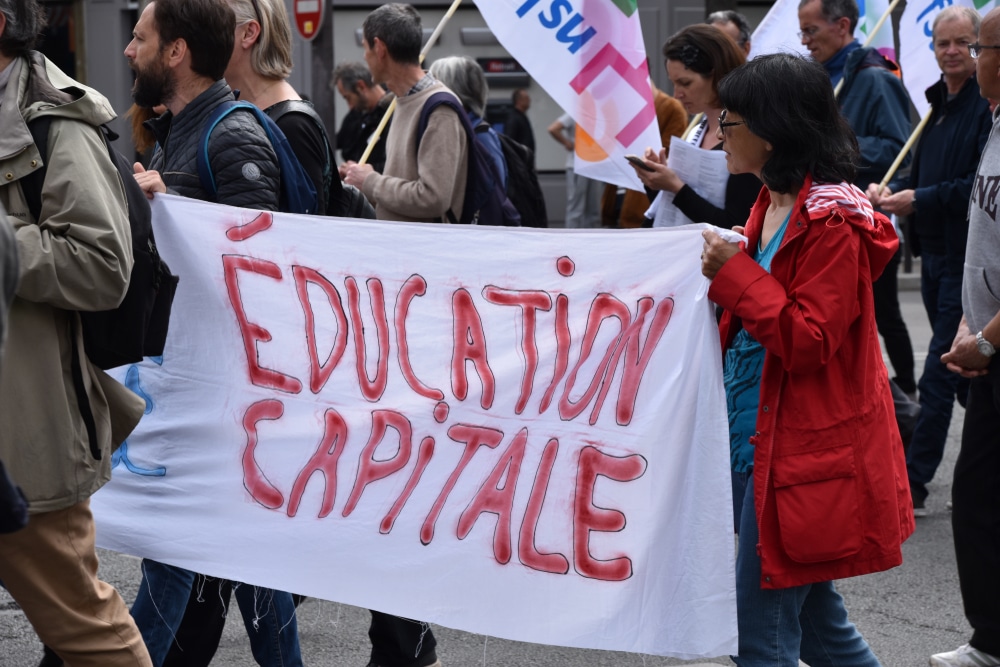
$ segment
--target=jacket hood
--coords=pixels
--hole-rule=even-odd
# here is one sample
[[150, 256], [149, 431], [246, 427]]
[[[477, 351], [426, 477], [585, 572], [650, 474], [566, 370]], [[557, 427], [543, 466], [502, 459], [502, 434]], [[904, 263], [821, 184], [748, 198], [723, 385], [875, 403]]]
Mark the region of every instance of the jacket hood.
[[846, 71], [854, 72], [860, 69], [871, 67], [878, 67], [887, 70], [900, 77], [900, 70], [898, 65], [893, 61], [885, 57], [874, 48], [870, 47], [861, 47], [850, 53], [847, 60]]
[[[45, 115], [76, 120], [95, 126], [109, 122], [116, 117], [111, 105], [103, 95], [67, 76], [39, 52], [30, 52], [27, 56], [14, 59], [10, 66], [13, 70], [0, 107], [0, 159], [7, 171], [19, 177], [34, 169], [30, 162], [39, 158], [27, 125], [33, 119]], [[11, 158], [15, 163], [7, 163]]]
[[[70, 78], [43, 55], [37, 52], [31, 52], [23, 61], [19, 83], [20, 105], [27, 122], [40, 115], [48, 115], [81, 121], [94, 126], [104, 124], [114, 119], [116, 115], [111, 104], [102, 94]], [[27, 64], [27, 75], [23, 66]]]
[[840, 220], [844, 223], [853, 225], [857, 230], [868, 255], [872, 281], [878, 278], [898, 248], [898, 238], [890, 221], [882, 214], [874, 211], [869, 200], [861, 190], [852, 184], [844, 183], [812, 183], [810, 178], [805, 184], [800, 199], [809, 219], [831, 218]]

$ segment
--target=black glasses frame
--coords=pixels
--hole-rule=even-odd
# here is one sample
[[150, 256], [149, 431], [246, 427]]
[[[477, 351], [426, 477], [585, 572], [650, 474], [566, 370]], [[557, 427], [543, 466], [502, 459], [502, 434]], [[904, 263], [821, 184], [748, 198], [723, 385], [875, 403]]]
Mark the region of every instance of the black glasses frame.
[[970, 54], [973, 58], [977, 58], [982, 54], [984, 50], [989, 49], [1000, 49], [1000, 45], [984, 45], [977, 42], [976, 43], [970, 44], [968, 46]]
[[745, 124], [745, 121], [726, 121], [728, 110], [723, 110], [718, 119], [719, 127], [723, 134], [727, 133], [726, 132], [726, 128]]

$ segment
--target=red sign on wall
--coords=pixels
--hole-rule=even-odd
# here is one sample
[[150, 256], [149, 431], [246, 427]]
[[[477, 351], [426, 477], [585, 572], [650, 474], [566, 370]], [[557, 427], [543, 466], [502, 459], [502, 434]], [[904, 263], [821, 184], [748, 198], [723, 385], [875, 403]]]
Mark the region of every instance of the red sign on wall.
[[324, 13], [325, 0], [293, 0], [295, 24], [298, 31], [302, 38], [310, 42], [318, 33], [322, 24]]

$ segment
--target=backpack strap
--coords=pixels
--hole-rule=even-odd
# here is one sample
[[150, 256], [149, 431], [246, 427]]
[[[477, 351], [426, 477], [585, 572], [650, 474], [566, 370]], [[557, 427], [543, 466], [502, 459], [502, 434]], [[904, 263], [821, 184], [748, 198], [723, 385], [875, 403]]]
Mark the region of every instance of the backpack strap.
[[241, 109], [250, 112], [264, 130], [269, 142], [274, 150], [275, 139], [269, 125], [262, 116], [263, 112], [250, 102], [226, 100], [221, 103], [212, 113], [203, 127], [196, 157], [198, 173], [202, 188], [208, 192], [214, 201], [217, 197], [217, 186], [211, 166], [209, 156], [209, 142], [213, 131], [222, 120], [232, 112]]
[[[326, 156], [323, 172], [324, 187], [326, 191], [326, 210], [319, 213], [325, 215], [333, 215], [334, 202], [332, 200], [336, 190], [339, 198], [343, 198], [343, 185], [336, 170], [336, 164], [333, 147], [331, 146], [325, 124], [312, 104], [308, 101], [299, 99], [300, 100], [286, 100], [273, 105], [267, 109], [267, 115], [276, 123], [284, 116], [289, 113], [300, 113], [309, 117], [318, 128], [323, 139]], [[340, 187], [334, 187], [334, 179], [335, 178]]]
[[[458, 116], [461, 123], [465, 129], [468, 141], [467, 146], [470, 151], [474, 150], [472, 144], [474, 139], [470, 122], [464, 108], [454, 95], [444, 91], [440, 91], [429, 96], [422, 107], [418, 121], [416, 143], [416, 149], [419, 153], [420, 142], [429, 122], [430, 114], [439, 106], [443, 105], [454, 110]], [[446, 212], [446, 216], [451, 224], [458, 224], [458, 220], [450, 207]], [[472, 157], [471, 152], [468, 158], [468, 171], [472, 171]], [[466, 187], [469, 187], [468, 178]]]
[[22, 192], [30, 213], [37, 224], [41, 213], [41, 198], [44, 181], [47, 171], [48, 157], [48, 138], [52, 117], [47, 114], [35, 119], [27, 124], [33, 140], [38, 150], [42, 160], [42, 164], [39, 168], [20, 179]]
[[[49, 158], [48, 139], [52, 116], [45, 115], [28, 123], [29, 130], [42, 159], [42, 165], [34, 171], [19, 179], [23, 195], [29, 210], [36, 224], [40, 222], [42, 193]], [[98, 442], [96, 430], [96, 422], [83, 379], [82, 361], [76, 341], [78, 328], [78, 318], [74, 313], [71, 318], [71, 354], [70, 369], [78, 405], [87, 435], [89, 448], [92, 456], [97, 460], [101, 459], [102, 455]]]
[[217, 201], [218, 191], [209, 158], [209, 143], [212, 133], [216, 127], [227, 115], [236, 110], [243, 110], [251, 113], [262, 128], [275, 156], [279, 172], [279, 211], [315, 214], [318, 200], [318, 194], [288, 143], [287, 139], [271, 118], [257, 107], [249, 102], [226, 100], [214, 110], [203, 127], [196, 155], [197, 168], [200, 184], [213, 201]]
[[214, 202], [217, 198], [217, 186], [209, 159], [209, 143], [211, 135], [215, 128], [229, 113], [238, 108], [252, 106], [246, 103], [227, 100], [221, 103], [212, 113], [207, 122], [203, 126], [196, 157], [198, 175], [202, 189], [206, 191]]

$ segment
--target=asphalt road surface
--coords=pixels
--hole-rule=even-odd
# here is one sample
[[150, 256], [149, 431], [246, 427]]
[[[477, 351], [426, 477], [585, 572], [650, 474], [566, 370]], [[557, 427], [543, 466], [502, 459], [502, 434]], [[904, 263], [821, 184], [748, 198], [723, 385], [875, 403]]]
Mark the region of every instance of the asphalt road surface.
[[[917, 520], [917, 531], [904, 546], [904, 565], [888, 572], [846, 580], [838, 584], [847, 601], [850, 615], [886, 667], [927, 666], [929, 654], [953, 649], [969, 640], [970, 630], [963, 614], [955, 566], [950, 516], [944, 505], [949, 498], [953, 467], [958, 451], [963, 411], [956, 409], [944, 461], [929, 491], [929, 516]], [[646, 655], [573, 649], [509, 641], [433, 626], [438, 640], [438, 654], [445, 667], [503, 667], [529, 665], [537, 667], [648, 667], [694, 663]], [[368, 613], [364, 610], [333, 602], [309, 599], [299, 609], [298, 625], [305, 665], [320, 667], [364, 667], [368, 660]], [[34, 667], [41, 658], [41, 645], [16, 604], [0, 589], [0, 666]], [[101, 577], [115, 585], [129, 604], [134, 599], [140, 578], [138, 559], [111, 552], [101, 551]], [[213, 665], [251, 667], [254, 663], [238, 612], [230, 620]], [[925, 356], [930, 330], [917, 291], [902, 291], [901, 300], [917, 356], [918, 376]], [[700, 663], [733, 664], [724, 657]]]

